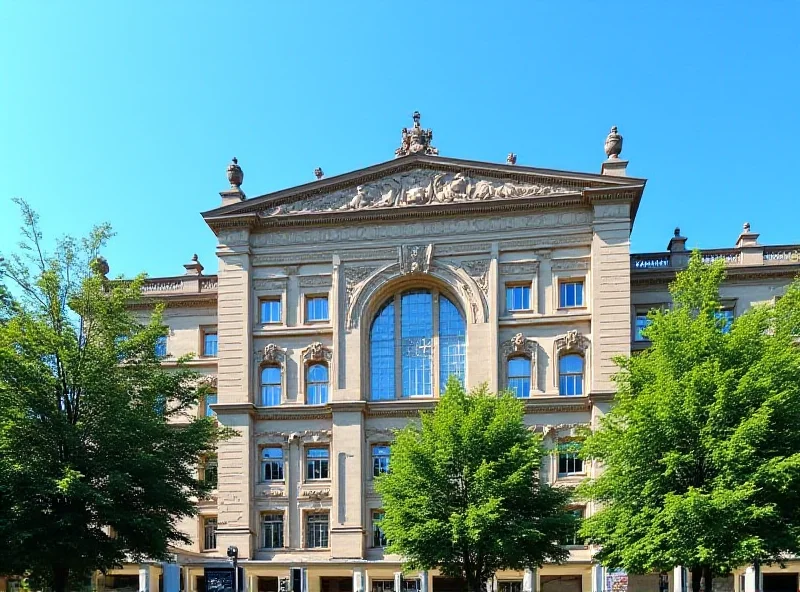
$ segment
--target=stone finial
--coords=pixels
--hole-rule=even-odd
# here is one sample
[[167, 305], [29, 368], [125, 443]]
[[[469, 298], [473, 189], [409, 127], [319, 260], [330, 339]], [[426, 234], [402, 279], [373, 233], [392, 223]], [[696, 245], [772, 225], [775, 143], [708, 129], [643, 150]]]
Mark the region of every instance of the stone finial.
[[676, 227], [674, 231], [674, 235], [675, 237], [679, 237], [680, 235], [680, 227]]
[[109, 265], [106, 259], [102, 256], [97, 256], [92, 262], [90, 266], [92, 270], [103, 278], [107, 278], [106, 277], [110, 270]]
[[314, 174], [317, 180], [321, 180], [324, 176], [324, 173], [320, 166], [314, 169]]
[[192, 257], [190, 262], [183, 265], [186, 270], [185, 275], [201, 275], [204, 268], [199, 261], [198, 255], [194, 254]]
[[751, 226], [749, 222], [745, 222], [743, 225], [743, 232], [746, 233], [750, 233], [751, 229]]
[[604, 147], [606, 155], [610, 159], [614, 159], [619, 158], [621, 153], [623, 144], [623, 137], [618, 132], [617, 126], [612, 126], [610, 132], [605, 141]]
[[509, 165], [516, 165], [517, 161], [517, 156], [514, 152], [510, 152], [507, 157], [506, 162]]
[[235, 157], [233, 157], [232, 162], [228, 165], [227, 170], [227, 177], [232, 189], [239, 189], [243, 182], [243, 172], [241, 168], [238, 164], [238, 159]]
[[432, 130], [421, 128], [420, 121], [421, 117], [420, 112], [416, 111], [411, 115], [414, 123], [412, 129], [402, 128], [401, 145], [395, 152], [395, 157], [399, 157], [408, 156], [413, 154], [438, 155], [438, 149], [431, 145], [433, 135]]

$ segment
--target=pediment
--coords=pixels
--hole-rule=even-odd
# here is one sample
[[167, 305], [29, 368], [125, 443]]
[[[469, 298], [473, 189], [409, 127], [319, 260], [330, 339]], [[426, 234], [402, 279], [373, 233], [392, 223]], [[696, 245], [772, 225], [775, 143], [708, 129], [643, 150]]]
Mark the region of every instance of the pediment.
[[390, 175], [335, 191], [284, 203], [268, 206], [259, 212], [264, 216], [282, 216], [296, 214], [306, 214], [414, 207], [547, 196], [561, 194], [580, 193], [582, 188], [570, 183], [523, 181], [507, 178], [493, 178], [435, 169], [413, 169], [408, 171]]
[[643, 187], [643, 180], [494, 164], [426, 156], [412, 156], [380, 164], [369, 168], [257, 197], [204, 213], [207, 220], [217, 222], [234, 217], [254, 215], [261, 220], [287, 220], [306, 216], [355, 213], [381, 216], [402, 210], [406, 212], [455, 208], [466, 205], [478, 206], [513, 200], [538, 200], [542, 202], [578, 202], [585, 190]]

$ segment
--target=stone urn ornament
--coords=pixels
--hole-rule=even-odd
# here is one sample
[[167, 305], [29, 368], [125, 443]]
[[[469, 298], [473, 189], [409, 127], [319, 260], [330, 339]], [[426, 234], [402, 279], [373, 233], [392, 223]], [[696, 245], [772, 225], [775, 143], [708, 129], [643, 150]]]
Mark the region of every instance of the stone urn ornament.
[[233, 157], [232, 162], [228, 165], [227, 170], [227, 177], [231, 185], [231, 188], [239, 189], [243, 181], [243, 172], [241, 168], [238, 164], [238, 159], [235, 157]]
[[606, 154], [609, 159], [617, 159], [622, 152], [623, 138], [618, 132], [617, 126], [613, 126], [610, 131], [610, 132], [605, 141], [604, 149]]

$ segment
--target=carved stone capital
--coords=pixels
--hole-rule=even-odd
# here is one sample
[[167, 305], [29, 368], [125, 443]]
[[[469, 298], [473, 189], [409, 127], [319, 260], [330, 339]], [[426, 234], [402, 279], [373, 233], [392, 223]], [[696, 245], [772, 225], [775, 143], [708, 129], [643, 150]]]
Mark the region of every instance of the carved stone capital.
[[217, 389], [218, 380], [216, 375], [209, 374], [202, 377], [198, 379], [198, 386], [206, 386], [213, 389]]
[[273, 343], [268, 343], [260, 353], [261, 357], [260, 361], [263, 363], [276, 364], [282, 364], [285, 362], [286, 350]]

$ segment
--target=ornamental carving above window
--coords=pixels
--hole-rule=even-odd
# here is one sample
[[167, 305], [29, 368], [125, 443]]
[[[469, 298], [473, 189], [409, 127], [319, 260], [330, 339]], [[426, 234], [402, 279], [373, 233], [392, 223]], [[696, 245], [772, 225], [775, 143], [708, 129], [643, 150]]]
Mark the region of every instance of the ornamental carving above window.
[[331, 349], [320, 342], [314, 342], [302, 350], [302, 359], [307, 362], [314, 361], [319, 362], [332, 360], [332, 354]]
[[555, 341], [556, 354], [566, 351], [571, 351], [583, 353], [588, 349], [590, 341], [577, 330], [571, 330], [559, 337]]

